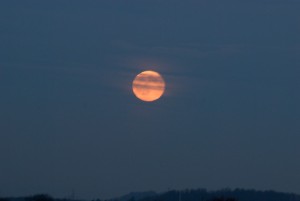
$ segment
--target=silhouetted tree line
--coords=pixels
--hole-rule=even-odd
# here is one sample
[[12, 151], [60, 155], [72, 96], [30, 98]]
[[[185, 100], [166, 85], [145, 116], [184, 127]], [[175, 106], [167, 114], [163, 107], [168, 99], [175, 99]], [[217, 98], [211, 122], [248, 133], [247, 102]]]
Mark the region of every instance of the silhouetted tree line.
[[14, 198], [16, 197], [10, 198], [0, 198], [0, 201], [76, 201], [78, 200], [62, 199], [58, 199], [54, 198], [49, 195], [45, 194], [38, 194], [34, 195], [25, 197], [20, 197]]
[[295, 194], [287, 193], [281, 193], [273, 191], [260, 191], [252, 190], [234, 189], [236, 190], [225, 189], [217, 191], [208, 191], [205, 189], [196, 189], [198, 190], [193, 190], [175, 191], [175, 190], [164, 193], [151, 197], [145, 198], [138, 201], [300, 201], [300, 196]]
[[[132, 197], [125, 200], [120, 198], [119, 199], [103, 200], [106, 201], [300, 201], [300, 195], [289, 193], [283, 193], [272, 191], [261, 191], [251, 190], [237, 189], [233, 190], [227, 189], [216, 191], [208, 191], [205, 189], [198, 189], [196, 190], [190, 190], [178, 191], [174, 190], [159, 194], [155, 194], [151, 196], [143, 197], [140, 192], [138, 197]], [[77, 201], [79, 200], [65, 199], [55, 199], [48, 195], [43, 194], [36, 195], [27, 197], [15, 198], [0, 198], [0, 201]], [[93, 201], [101, 201], [99, 198]]]
[[215, 198], [210, 201], [238, 201], [236, 199], [232, 198]]
[[50, 196], [46, 194], [40, 194], [36, 195], [28, 197], [25, 198], [25, 201], [55, 201], [53, 200], [55, 199]]
[[9, 198], [0, 198], [0, 201], [9, 201]]

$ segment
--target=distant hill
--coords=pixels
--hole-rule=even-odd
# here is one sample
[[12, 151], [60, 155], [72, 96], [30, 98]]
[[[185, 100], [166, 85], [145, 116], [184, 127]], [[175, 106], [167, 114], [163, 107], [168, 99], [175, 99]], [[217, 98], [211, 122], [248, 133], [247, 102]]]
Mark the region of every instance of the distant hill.
[[170, 191], [161, 194], [139, 200], [137, 201], [205, 201], [218, 200], [217, 198], [225, 200], [229, 198], [239, 201], [300, 201], [300, 195], [289, 193], [284, 193], [272, 191], [261, 191], [251, 190], [237, 189], [233, 190], [227, 189], [215, 191], [208, 191], [205, 189], [196, 189], [198, 190]]
[[[253, 190], [237, 189], [233, 190], [229, 189], [225, 189], [216, 191], [209, 191], [205, 189], [197, 189], [195, 190], [188, 190], [178, 191], [174, 190], [158, 194], [152, 191], [142, 192], [133, 192], [117, 198], [106, 200], [104, 201], [233, 201], [231, 200], [240, 201], [300, 201], [300, 195], [295, 194], [291, 193], [285, 193], [273, 191], [261, 191]], [[48, 195], [36, 195], [28, 197], [6, 198], [0, 198], [0, 201], [78, 201], [80, 200], [64, 199], [59, 199], [53, 198]], [[105, 200], [98, 199], [95, 201], [103, 201]]]

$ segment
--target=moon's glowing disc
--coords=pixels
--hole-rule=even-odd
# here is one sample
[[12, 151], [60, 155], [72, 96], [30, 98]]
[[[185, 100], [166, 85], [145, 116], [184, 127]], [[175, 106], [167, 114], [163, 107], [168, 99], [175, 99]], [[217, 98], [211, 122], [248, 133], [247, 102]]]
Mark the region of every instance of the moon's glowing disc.
[[158, 73], [154, 71], [145, 71], [137, 75], [133, 81], [132, 87], [134, 95], [141, 100], [149, 102], [154, 101], [160, 98], [163, 94], [165, 90], [165, 82], [161, 75]]

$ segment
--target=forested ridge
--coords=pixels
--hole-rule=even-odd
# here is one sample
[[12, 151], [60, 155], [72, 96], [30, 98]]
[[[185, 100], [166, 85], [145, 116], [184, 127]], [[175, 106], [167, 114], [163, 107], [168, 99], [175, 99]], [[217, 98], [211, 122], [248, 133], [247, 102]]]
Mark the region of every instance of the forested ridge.
[[41, 194], [23, 197], [4, 197], [0, 198], [0, 201], [300, 201], [300, 195], [292, 193], [287, 193], [272, 191], [273, 190], [265, 191], [252, 190], [240, 189], [226, 189], [214, 191], [209, 191], [205, 189], [189, 189], [180, 191], [176, 190], [173, 190], [162, 193], [156, 193], [152, 191], [144, 192], [140, 192], [130, 193], [126, 195], [116, 198], [112, 199], [102, 199], [86, 200], [82, 200], [74, 198], [70, 199], [71, 198], [54, 198], [49, 195], [45, 194]]

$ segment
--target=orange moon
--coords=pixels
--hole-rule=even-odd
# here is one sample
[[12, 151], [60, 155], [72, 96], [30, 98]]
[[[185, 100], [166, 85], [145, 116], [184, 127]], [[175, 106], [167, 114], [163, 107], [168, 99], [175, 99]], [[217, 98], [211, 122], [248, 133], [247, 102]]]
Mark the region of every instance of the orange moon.
[[162, 76], [158, 73], [154, 71], [143, 71], [134, 78], [132, 85], [132, 90], [136, 97], [143, 101], [151, 102], [156, 100], [160, 98], [164, 93], [165, 89], [165, 82]]

